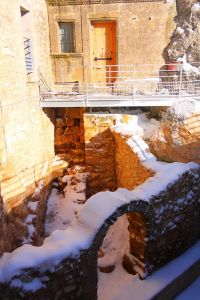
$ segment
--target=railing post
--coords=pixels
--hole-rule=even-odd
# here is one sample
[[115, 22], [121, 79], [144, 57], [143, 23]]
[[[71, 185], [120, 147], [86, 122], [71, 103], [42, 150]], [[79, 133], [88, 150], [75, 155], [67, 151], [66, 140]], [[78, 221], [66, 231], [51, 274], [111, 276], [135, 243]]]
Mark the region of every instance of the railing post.
[[179, 101], [181, 97], [182, 80], [183, 78], [183, 66], [184, 65], [180, 64], [180, 76], [179, 89]]
[[112, 75], [111, 71], [111, 67], [109, 64], [108, 69], [108, 83], [109, 83], [108, 87], [108, 91], [110, 94], [110, 88], [111, 90], [111, 95], [112, 93], [112, 82], [111, 73]]

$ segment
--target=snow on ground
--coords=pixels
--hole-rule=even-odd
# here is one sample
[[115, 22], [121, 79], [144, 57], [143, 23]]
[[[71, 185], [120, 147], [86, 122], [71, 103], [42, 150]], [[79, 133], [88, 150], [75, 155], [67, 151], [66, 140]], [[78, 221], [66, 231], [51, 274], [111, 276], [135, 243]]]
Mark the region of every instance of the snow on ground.
[[118, 300], [136, 300], [138, 299], [134, 296], [133, 298], [132, 290], [126, 291], [126, 293], [122, 293], [122, 291], [126, 289], [129, 285], [136, 281], [140, 281], [137, 275], [134, 276], [127, 273], [122, 266], [121, 261], [116, 264], [115, 270], [111, 273], [108, 274], [98, 271], [98, 300], [112, 300], [117, 299], [118, 295], [122, 294], [122, 299], [118, 298]]
[[[109, 274], [103, 274], [99, 272], [98, 295], [98, 300], [148, 300], [152, 298], [160, 291], [197, 261], [200, 259], [200, 240], [192, 247], [183, 254], [160, 269], [144, 280], [140, 281], [137, 275], [134, 276], [129, 274], [122, 268], [120, 262], [117, 266], [113, 272]], [[195, 284], [181, 294], [176, 300], [189, 300], [187, 299], [195, 300], [199, 300], [200, 290], [200, 285], [198, 286], [200, 279]]]
[[125, 253], [129, 253], [129, 238], [128, 223], [127, 216], [125, 215], [121, 217], [109, 228], [109, 229], [103, 242], [101, 249], [101, 257], [99, 257], [98, 261], [98, 265], [102, 267], [113, 266], [117, 265], [115, 264], [120, 264]]
[[[29, 214], [25, 220], [25, 223], [27, 227], [28, 231], [28, 235], [25, 239], [24, 237], [23, 244], [28, 243], [32, 243], [32, 239], [35, 233], [35, 228], [32, 223], [33, 223], [34, 220], [37, 216], [34, 214]], [[34, 203], [33, 201], [32, 203]]]
[[55, 188], [52, 189], [50, 196], [48, 200], [47, 211], [45, 225], [45, 236], [49, 236], [53, 231], [58, 230], [63, 230], [73, 223], [78, 212], [81, 206], [86, 200], [85, 189], [86, 191], [86, 183], [87, 173], [81, 173], [79, 174], [71, 175], [67, 175], [63, 177], [62, 182], [67, 185], [64, 189], [64, 195]]

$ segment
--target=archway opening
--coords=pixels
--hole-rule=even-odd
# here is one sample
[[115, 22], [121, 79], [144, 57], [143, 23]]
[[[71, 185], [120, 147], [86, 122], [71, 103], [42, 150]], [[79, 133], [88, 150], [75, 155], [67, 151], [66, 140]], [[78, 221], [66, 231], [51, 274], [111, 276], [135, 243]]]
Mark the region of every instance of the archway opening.
[[146, 264], [146, 250], [148, 239], [147, 223], [143, 214], [139, 212], [130, 212], [118, 218], [114, 224], [110, 226], [105, 235], [101, 246], [98, 253], [98, 262], [97, 266], [98, 270], [98, 299], [100, 300], [105, 299], [113, 293], [112, 288], [115, 292], [125, 284], [129, 282], [141, 280], [146, 277], [146, 272], [145, 268]]

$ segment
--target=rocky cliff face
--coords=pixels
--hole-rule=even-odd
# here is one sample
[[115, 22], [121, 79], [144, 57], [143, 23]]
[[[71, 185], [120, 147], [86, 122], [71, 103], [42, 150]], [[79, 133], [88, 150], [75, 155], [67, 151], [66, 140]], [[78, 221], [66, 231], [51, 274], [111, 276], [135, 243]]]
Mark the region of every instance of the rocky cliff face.
[[171, 41], [167, 47], [164, 51], [164, 57], [166, 62], [172, 61], [176, 61], [179, 57], [183, 57], [186, 53], [186, 60], [191, 63], [200, 61], [200, 6], [200, 2], [195, 0], [176, 0], [177, 4], [177, 15], [175, 19], [177, 25], [175, 30], [172, 36]]
[[163, 160], [169, 162], [173, 162], [177, 161], [182, 162], [187, 162], [192, 161], [200, 163], [200, 105], [196, 102], [191, 100], [183, 103], [183, 101], [178, 103], [173, 107], [168, 110], [164, 116], [157, 131], [151, 139], [150, 142], [150, 148], [152, 152], [156, 155], [159, 160]]

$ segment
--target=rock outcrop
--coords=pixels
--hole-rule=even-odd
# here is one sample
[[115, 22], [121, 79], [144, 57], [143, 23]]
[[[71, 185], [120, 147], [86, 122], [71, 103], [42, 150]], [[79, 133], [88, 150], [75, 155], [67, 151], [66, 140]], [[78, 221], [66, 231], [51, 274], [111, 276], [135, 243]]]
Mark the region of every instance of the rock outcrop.
[[199, 52], [200, 46], [200, 2], [195, 0], [177, 0], [177, 16], [175, 20], [177, 25], [176, 29], [172, 36], [171, 41], [167, 47], [164, 51], [164, 57], [166, 62], [172, 61], [176, 61], [177, 59], [186, 55], [187, 61], [191, 63], [200, 61], [200, 50]]
[[180, 102], [178, 103], [167, 111], [162, 120], [158, 129], [152, 137], [150, 141], [150, 148], [151, 150], [159, 160], [163, 160], [169, 162], [179, 161], [180, 162], [185, 162], [194, 161], [200, 163], [200, 104], [194, 101], [190, 101], [186, 102]]

